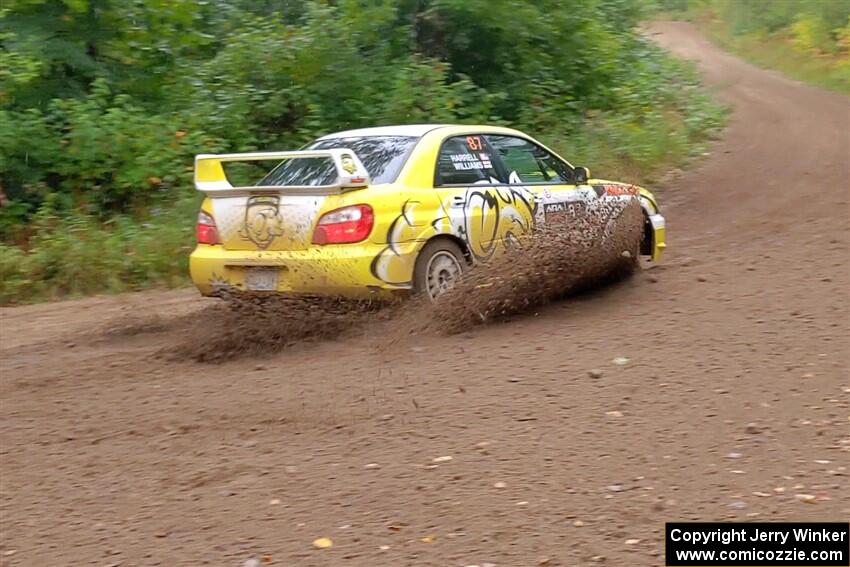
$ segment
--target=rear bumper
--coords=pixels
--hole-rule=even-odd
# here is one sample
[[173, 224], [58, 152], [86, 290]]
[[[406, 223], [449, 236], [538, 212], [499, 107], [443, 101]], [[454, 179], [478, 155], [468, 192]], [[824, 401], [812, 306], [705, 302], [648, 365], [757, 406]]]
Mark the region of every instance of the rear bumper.
[[[356, 299], [377, 298], [387, 299], [408, 294], [415, 256], [415, 249], [388, 250], [388, 246], [368, 243], [358, 244], [318, 246], [298, 251], [255, 251], [225, 250], [221, 245], [198, 245], [190, 257], [190, 274], [193, 282], [203, 295], [217, 295], [224, 291], [247, 291], [246, 275], [251, 268], [274, 268], [278, 270], [277, 288], [271, 292], [306, 295], [337, 296]], [[375, 266], [387, 257], [393, 261], [393, 282], [386, 281], [376, 276], [378, 272], [386, 274], [386, 270], [379, 270]]]
[[666, 247], [666, 222], [664, 217], [659, 214], [653, 214], [648, 216], [652, 232], [652, 246], [651, 257], [653, 261], [657, 262], [661, 259], [663, 252]]

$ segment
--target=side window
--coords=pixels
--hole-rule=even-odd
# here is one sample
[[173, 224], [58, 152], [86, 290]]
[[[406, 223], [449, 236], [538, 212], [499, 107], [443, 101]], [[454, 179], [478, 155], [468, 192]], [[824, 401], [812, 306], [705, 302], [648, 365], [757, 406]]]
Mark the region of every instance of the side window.
[[522, 183], [548, 183], [557, 184], [572, 183], [572, 173], [566, 165], [547, 151], [533, 143], [521, 138], [508, 136], [488, 135], [487, 139], [493, 149], [497, 154], [509, 176], [514, 178], [514, 173]]
[[489, 148], [486, 144], [483, 136], [476, 135], [458, 136], [447, 139], [441, 147], [437, 162], [436, 173], [436, 185], [449, 185], [453, 184], [468, 185], [484, 182], [501, 182], [492, 161]]

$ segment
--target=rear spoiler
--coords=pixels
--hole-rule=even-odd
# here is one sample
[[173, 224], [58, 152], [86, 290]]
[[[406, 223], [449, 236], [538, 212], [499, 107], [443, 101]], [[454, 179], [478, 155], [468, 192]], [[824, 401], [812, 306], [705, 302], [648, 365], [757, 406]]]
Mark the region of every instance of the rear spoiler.
[[[311, 195], [341, 193], [344, 189], [366, 187], [370, 181], [368, 173], [355, 153], [348, 149], [329, 149], [281, 152], [265, 152], [222, 154], [201, 154], [196, 156], [195, 165], [194, 182], [197, 190], [212, 196], [247, 194], [257, 191], [285, 189], [288, 194], [307, 194]], [[335, 183], [328, 185], [301, 185], [233, 187], [227, 178], [223, 166], [224, 162], [268, 161], [304, 158], [327, 158], [331, 160], [338, 174]]]

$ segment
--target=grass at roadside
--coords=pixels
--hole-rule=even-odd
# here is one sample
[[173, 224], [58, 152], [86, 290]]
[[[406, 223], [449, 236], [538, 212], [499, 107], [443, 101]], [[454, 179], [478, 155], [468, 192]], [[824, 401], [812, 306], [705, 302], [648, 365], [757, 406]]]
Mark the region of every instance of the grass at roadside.
[[697, 19], [696, 23], [706, 36], [723, 48], [738, 55], [759, 66], [778, 70], [793, 78], [828, 89], [850, 95], [850, 60], [847, 56], [800, 52], [793, 44], [793, 39], [787, 32], [761, 33], [734, 35], [727, 24], [719, 21], [703, 20]]
[[662, 4], [677, 8], [655, 14], [656, 19], [685, 20], [694, 23], [708, 38], [721, 47], [761, 67], [777, 70], [795, 79], [845, 94], [850, 94], [850, 23], [845, 14], [850, 4], [847, 0], [830, 0], [836, 3], [832, 6], [821, 5], [803, 0], [776, 0], [774, 4], [765, 3], [760, 11], [757, 6], [729, 0], [661, 0]]
[[193, 244], [193, 222], [197, 214], [197, 199], [184, 199], [168, 211], [153, 212], [145, 221], [118, 215], [106, 222], [79, 210], [58, 212], [48, 203], [38, 212], [30, 226], [32, 235], [25, 248], [0, 243], [0, 304], [24, 303], [105, 292], [109, 293], [153, 287], [173, 287], [187, 284], [187, 260]]

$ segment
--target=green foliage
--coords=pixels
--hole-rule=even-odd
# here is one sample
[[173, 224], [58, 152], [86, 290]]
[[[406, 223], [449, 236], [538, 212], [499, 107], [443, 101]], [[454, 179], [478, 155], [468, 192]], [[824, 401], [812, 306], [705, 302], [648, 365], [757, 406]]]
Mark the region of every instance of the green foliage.
[[[833, 37], [831, 25], [821, 18], [810, 14], [801, 14], [795, 19], [794, 23], [790, 26], [790, 30], [794, 46], [799, 50], [803, 52], [838, 52], [841, 47], [838, 41], [838, 36]], [[836, 32], [841, 31], [840, 28], [836, 28]]]
[[[184, 125], [172, 116], [152, 114], [132, 103], [128, 95], [113, 96], [105, 80], [99, 79], [93, 83], [91, 93], [83, 98], [54, 99], [45, 111], [34, 108], [18, 111], [0, 111], [0, 167], [8, 198], [37, 206], [49, 192], [60, 194], [65, 205], [75, 205], [93, 213], [106, 214], [139, 209], [161, 201], [174, 200], [176, 192], [190, 190], [192, 156], [199, 148], [216, 146], [199, 132], [185, 132]], [[8, 238], [11, 228], [0, 224], [0, 231]]]
[[573, 160], [639, 178], [689, 155], [722, 118], [700, 89], [695, 74], [641, 39], [633, 29], [653, 0], [459, 0], [370, 0], [307, 1], [289, 0], [6, 0], [0, 14], [0, 189], [6, 202], [0, 209], [1, 302], [173, 283], [184, 277], [196, 199], [190, 180], [194, 153], [295, 148], [323, 133], [380, 124], [435, 122], [500, 123], [536, 133]]
[[171, 94], [162, 90], [166, 83], [151, 76], [170, 73], [178, 61], [185, 58], [209, 55], [215, 48], [216, 38], [207, 31], [220, 28], [232, 10], [226, 3], [220, 8], [213, 2], [197, 2], [193, 0], [5, 0], [0, 15], [0, 43], [4, 57], [16, 62], [12, 81], [0, 76], [0, 100], [8, 100], [16, 106], [45, 108], [53, 99], [85, 95], [98, 77], [107, 78], [117, 91], [159, 102]]

